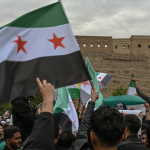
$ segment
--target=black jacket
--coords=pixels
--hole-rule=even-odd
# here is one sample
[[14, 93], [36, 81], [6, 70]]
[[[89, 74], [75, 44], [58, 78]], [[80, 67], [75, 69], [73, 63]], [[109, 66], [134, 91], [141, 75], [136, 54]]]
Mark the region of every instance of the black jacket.
[[6, 145], [3, 150], [10, 150]]
[[51, 113], [47, 112], [42, 112], [36, 119], [34, 123], [33, 130], [30, 136], [29, 137], [29, 138], [26, 145], [25, 145], [23, 150], [54, 150], [54, 131], [55, 129], [53, 115]]
[[18, 98], [14, 100], [13, 100], [12, 104], [13, 108], [12, 106], [13, 121], [13, 125], [19, 127], [21, 129], [21, 133], [22, 141], [23, 141], [31, 134], [33, 125], [35, 120], [34, 110], [31, 103], [24, 97], [20, 97]]
[[118, 150], [148, 150], [146, 147], [145, 143], [138, 138], [137, 135], [129, 135], [124, 142], [120, 143], [117, 149]]
[[76, 137], [74, 146], [73, 150], [85, 150], [90, 149], [88, 144], [87, 141], [87, 131], [90, 126], [90, 119], [91, 115], [94, 110], [95, 103], [91, 101], [88, 103], [88, 105], [86, 111], [81, 121], [81, 123], [78, 130]]

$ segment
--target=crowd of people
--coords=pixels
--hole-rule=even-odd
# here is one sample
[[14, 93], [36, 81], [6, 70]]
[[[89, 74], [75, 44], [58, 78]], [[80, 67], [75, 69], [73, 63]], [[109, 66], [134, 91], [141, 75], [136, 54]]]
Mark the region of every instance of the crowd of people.
[[[20, 97], [12, 101], [12, 105], [13, 107], [12, 111], [13, 117], [13, 125], [10, 125], [10, 115], [6, 118], [2, 116], [0, 126], [0, 150], [15, 150], [19, 149], [28, 150], [124, 150], [129, 149], [142, 150], [146, 150], [150, 149], [150, 126], [149, 110], [150, 98], [140, 91], [136, 84], [136, 79], [132, 79], [135, 83], [138, 95], [142, 97], [145, 101], [146, 112], [146, 116], [142, 124], [139, 117], [143, 118], [142, 114], [137, 115], [133, 114], [128, 114], [124, 115], [118, 111], [118, 109], [107, 106], [101, 106], [96, 110], [94, 111], [95, 102], [98, 98], [98, 93], [95, 88], [91, 88], [91, 100], [88, 104], [86, 110], [84, 104], [79, 114], [79, 104], [76, 109], [79, 120], [79, 126], [77, 134], [73, 133], [72, 130], [68, 130], [61, 132], [61, 127], [55, 126], [53, 115], [53, 107], [54, 103], [55, 91], [54, 86], [49, 83], [44, 79], [42, 83], [38, 77], [37, 82], [43, 99], [43, 103], [38, 105], [37, 109], [33, 109], [32, 105], [29, 100], [29, 97]], [[141, 128], [141, 135], [137, 134]]]

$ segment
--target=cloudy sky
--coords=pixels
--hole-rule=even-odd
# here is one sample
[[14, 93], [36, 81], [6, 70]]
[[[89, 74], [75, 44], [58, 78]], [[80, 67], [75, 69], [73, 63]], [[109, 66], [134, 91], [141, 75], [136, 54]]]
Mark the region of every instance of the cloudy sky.
[[[150, 0], [61, 0], [67, 16], [72, 27], [72, 29], [75, 35], [101, 36], [113, 36], [113, 38], [128, 38], [132, 35], [150, 35]], [[30, 11], [38, 8], [52, 3], [57, 2], [57, 0], [0, 0], [0, 27], [12, 21], [18, 17]]]

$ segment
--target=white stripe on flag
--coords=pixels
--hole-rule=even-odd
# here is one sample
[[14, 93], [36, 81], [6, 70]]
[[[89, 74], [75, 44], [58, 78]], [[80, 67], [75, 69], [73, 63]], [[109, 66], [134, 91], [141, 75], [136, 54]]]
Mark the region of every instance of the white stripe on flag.
[[[1, 47], [0, 56], [0, 63], [6, 60], [9, 61], [18, 61], [23, 62], [21, 61], [26, 61], [41, 57], [56, 56], [65, 55], [70, 54], [79, 50], [76, 40], [72, 32], [71, 28], [69, 24], [64, 24], [66, 25], [55, 26], [57, 27], [37, 28], [30, 28], [10, 27], [5, 27], [0, 30], [0, 43]], [[58, 38], [65, 37], [62, 41], [61, 43], [63, 44], [65, 48], [58, 46], [54, 51], [54, 44], [51, 42], [47, 40], [49, 39], [53, 39], [53, 34], [54, 32], [57, 37]], [[27, 42], [24, 46], [25, 49], [27, 53], [28, 54], [24, 53], [21, 49], [17, 54], [18, 44], [15, 42], [11, 42], [17, 40], [18, 40], [17, 35], [19, 35], [20, 36], [22, 41], [27, 41]], [[10, 36], [5, 36], [8, 35]]]

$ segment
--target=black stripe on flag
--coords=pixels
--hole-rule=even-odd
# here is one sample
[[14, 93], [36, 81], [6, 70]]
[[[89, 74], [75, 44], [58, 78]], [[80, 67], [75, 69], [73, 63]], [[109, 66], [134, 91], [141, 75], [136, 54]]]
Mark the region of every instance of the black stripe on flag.
[[56, 88], [62, 87], [79, 83], [89, 80], [91, 80], [91, 78], [88, 72], [81, 54], [80, 51], [79, 51], [66, 55], [37, 58], [32, 60], [22, 62], [7, 61], [0, 63], [0, 104], [7, 103], [5, 102], [11, 101], [16, 98], [22, 96], [28, 96], [39, 93], [39, 89], [37, 83], [36, 84], [36, 79], [38, 76], [41, 80], [45, 79], [50, 83]]
[[[99, 90], [103, 88], [107, 85], [114, 75], [107, 74], [102, 80], [103, 81], [99, 82]], [[100, 83], [101, 83], [101, 84], [100, 85]]]

